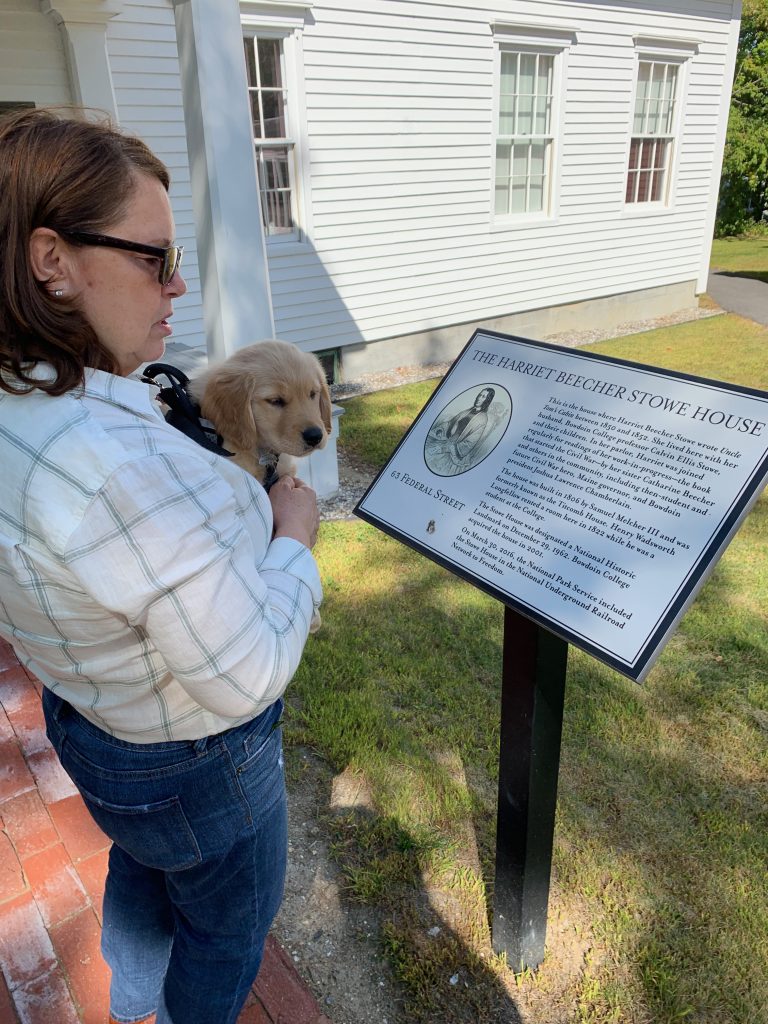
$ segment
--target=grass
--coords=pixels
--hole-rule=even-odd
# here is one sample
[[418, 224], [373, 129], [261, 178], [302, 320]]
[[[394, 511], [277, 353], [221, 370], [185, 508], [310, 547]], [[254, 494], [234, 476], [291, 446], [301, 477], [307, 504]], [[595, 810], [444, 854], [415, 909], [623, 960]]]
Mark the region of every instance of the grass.
[[720, 270], [768, 282], [768, 232], [757, 236], [731, 237], [714, 240], [711, 259], [712, 266]]
[[[372, 796], [367, 810], [328, 817], [336, 855], [350, 896], [380, 911], [382, 949], [403, 990], [403, 1021], [513, 1023], [523, 1015], [546, 1024], [673, 1024], [759, 1024], [768, 1020], [768, 626], [768, 501], [763, 496], [741, 528], [643, 686], [636, 685], [574, 648], [570, 649], [546, 959], [539, 971], [517, 976], [491, 951], [488, 919], [493, 880], [502, 632], [502, 606], [429, 561], [359, 521], [323, 523], [317, 550], [326, 593], [322, 630], [311, 639], [292, 690], [288, 737], [320, 751], [335, 771], [359, 774]], [[767, 330], [735, 316], [724, 316], [599, 344], [595, 351], [768, 389]], [[341, 445], [372, 465], [382, 464], [437, 383], [427, 382], [350, 400], [342, 421]]]

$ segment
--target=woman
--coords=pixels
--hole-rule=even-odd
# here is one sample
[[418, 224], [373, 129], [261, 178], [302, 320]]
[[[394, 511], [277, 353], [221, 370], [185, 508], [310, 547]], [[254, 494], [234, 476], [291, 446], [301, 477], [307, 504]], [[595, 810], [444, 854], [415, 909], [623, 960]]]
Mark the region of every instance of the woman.
[[158, 1024], [234, 1024], [260, 964], [266, 935], [281, 900], [287, 842], [280, 728], [281, 696], [298, 664], [322, 590], [311, 550], [318, 530], [317, 498], [302, 482], [285, 477], [267, 493], [231, 461], [206, 451], [166, 424], [146, 385], [128, 375], [162, 355], [175, 299], [185, 293], [169, 200], [167, 171], [142, 142], [101, 125], [27, 110], [0, 120], [0, 455], [3, 471], [0, 487], [0, 632], [43, 683], [48, 735], [97, 823], [112, 839], [104, 904], [102, 950], [111, 970], [111, 1020], [138, 1022], [157, 1014]]
[[471, 407], [460, 411], [447, 422], [439, 420], [431, 429], [427, 441], [426, 459], [428, 467], [437, 474], [445, 476], [461, 474], [472, 467], [481, 442], [486, 436], [489, 419], [487, 411], [491, 404], [495, 395], [495, 390], [487, 386], [477, 394]]

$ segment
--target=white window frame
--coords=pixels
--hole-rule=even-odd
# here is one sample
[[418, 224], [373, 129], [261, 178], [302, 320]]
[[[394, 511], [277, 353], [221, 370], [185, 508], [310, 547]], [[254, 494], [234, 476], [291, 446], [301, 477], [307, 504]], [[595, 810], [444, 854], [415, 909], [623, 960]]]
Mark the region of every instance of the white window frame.
[[[513, 24], [495, 22], [491, 24], [494, 44], [494, 82], [490, 177], [490, 230], [507, 230], [511, 228], [527, 227], [536, 223], [557, 221], [559, 208], [559, 181], [564, 118], [563, 90], [567, 77], [567, 60], [570, 48], [578, 39], [575, 30], [548, 26]], [[549, 140], [543, 208], [539, 211], [496, 213], [496, 173], [497, 145], [499, 141], [501, 85], [502, 56], [507, 53], [524, 54], [539, 54], [552, 58], [551, 105], [549, 131], [540, 137]], [[536, 139], [538, 135], [524, 136]]]
[[[687, 96], [688, 71], [691, 57], [698, 53], [698, 41], [690, 39], [663, 39], [639, 35], [634, 37], [635, 46], [634, 63], [634, 76], [629, 117], [627, 147], [624, 165], [622, 204], [625, 217], [656, 216], [666, 214], [674, 210], [684, 110]], [[640, 84], [640, 68], [642, 64], [661, 65], [676, 68], [676, 81], [673, 113], [668, 131], [653, 133], [635, 133], [635, 117]], [[632, 145], [636, 139], [662, 141], [667, 143], [664, 177], [660, 198], [637, 201], [627, 201]]]
[[[306, 134], [303, 127], [306, 123], [306, 105], [304, 88], [302, 35], [307, 16], [312, 6], [311, 0], [279, 0], [272, 2], [265, 0], [240, 0], [240, 18], [243, 37], [281, 40], [282, 82], [287, 95], [286, 136], [268, 140], [275, 145], [288, 145], [292, 147], [292, 159], [290, 163], [291, 212], [295, 231], [269, 235], [261, 212], [266, 244], [270, 250], [288, 252], [296, 248], [305, 249], [312, 232], [310, 204], [307, 199], [309, 195], [309, 173], [306, 152]], [[254, 139], [254, 171], [258, 176], [256, 144]]]

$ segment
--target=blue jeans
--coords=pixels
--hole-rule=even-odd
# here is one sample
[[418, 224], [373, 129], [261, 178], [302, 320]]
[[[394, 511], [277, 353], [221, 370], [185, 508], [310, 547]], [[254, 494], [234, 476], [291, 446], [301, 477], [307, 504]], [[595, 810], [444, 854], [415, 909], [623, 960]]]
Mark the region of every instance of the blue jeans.
[[65, 702], [45, 688], [43, 702], [49, 739], [99, 827], [112, 839], [103, 911], [102, 950], [111, 971], [111, 1014], [117, 1021], [135, 1022], [157, 1011], [157, 1024], [234, 1024], [259, 969], [267, 933], [282, 899], [287, 849], [287, 820], [280, 720], [282, 701], [278, 701], [254, 720], [221, 734], [196, 741], [135, 744], [116, 739], [91, 724]]

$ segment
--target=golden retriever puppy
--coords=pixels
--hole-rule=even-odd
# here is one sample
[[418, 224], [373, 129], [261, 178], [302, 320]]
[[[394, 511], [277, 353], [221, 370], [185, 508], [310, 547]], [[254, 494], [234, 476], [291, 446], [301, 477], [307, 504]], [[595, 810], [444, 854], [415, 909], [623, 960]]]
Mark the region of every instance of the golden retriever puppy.
[[191, 392], [200, 405], [202, 416], [211, 422], [223, 439], [223, 447], [234, 454], [234, 461], [264, 484], [274, 466], [278, 476], [294, 473], [295, 465], [290, 457], [302, 457], [324, 447], [330, 434], [332, 423], [331, 399], [324, 372], [318, 359], [287, 342], [270, 340], [243, 347], [223, 362], [211, 367], [191, 383]]

